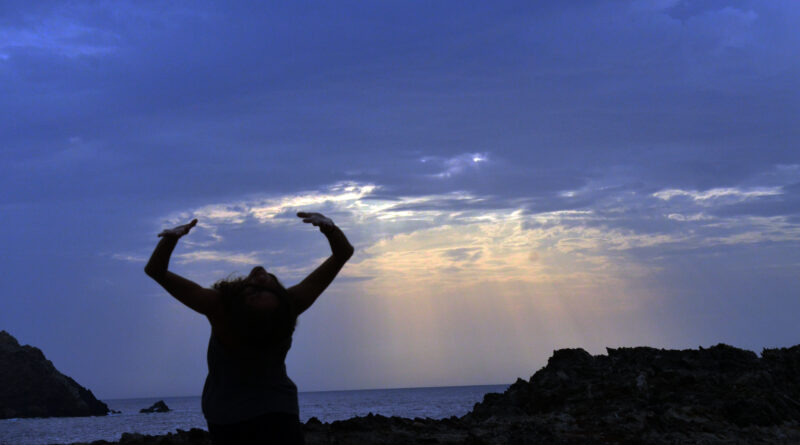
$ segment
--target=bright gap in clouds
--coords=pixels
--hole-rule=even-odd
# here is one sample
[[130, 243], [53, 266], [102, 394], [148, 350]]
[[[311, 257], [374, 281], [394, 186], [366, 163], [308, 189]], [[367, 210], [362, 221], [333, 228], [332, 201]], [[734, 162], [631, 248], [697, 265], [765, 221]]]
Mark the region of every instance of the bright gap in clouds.
[[[726, 215], [717, 211], [731, 205], [756, 202], [783, 194], [783, 186], [697, 190], [666, 189], [652, 193], [603, 186], [554, 192], [555, 199], [569, 201], [593, 194], [591, 204], [579, 209], [535, 212], [536, 200], [500, 201], [466, 192], [393, 197], [377, 183], [341, 182], [316, 190], [280, 195], [251, 196], [227, 203], [213, 203], [166, 216], [158, 227], [180, 224], [197, 217], [201, 222], [176, 255], [179, 271], [193, 277], [206, 277], [205, 285], [234, 272], [243, 273], [260, 263], [277, 274], [287, 286], [299, 281], [330, 253], [323, 237], [295, 217], [297, 211], [319, 211], [333, 218], [357, 248], [355, 255], [312, 310], [303, 315], [289, 364], [306, 389], [348, 386], [307, 364], [320, 360], [343, 369], [353, 369], [353, 387], [364, 387], [468, 384], [510, 381], [538, 366], [553, 348], [581, 346], [600, 353], [605, 345], [681, 346], [691, 335], [662, 317], [656, 276], [669, 266], [670, 255], [729, 246], [798, 239], [800, 229], [783, 216]], [[469, 154], [438, 163], [445, 168], [461, 168], [479, 155]], [[118, 259], [141, 258], [139, 253], [116, 255]]]
[[663, 190], [652, 194], [656, 197], [663, 200], [669, 200], [676, 197], [683, 196], [688, 197], [695, 201], [703, 202], [711, 200], [728, 199], [736, 202], [753, 198], [768, 196], [781, 195], [782, 187], [756, 187], [750, 189], [728, 188], [716, 188], [704, 191], [672, 189]]
[[[487, 202], [487, 198], [461, 192], [438, 195], [383, 197], [377, 184], [348, 182], [334, 184], [321, 190], [282, 195], [251, 197], [232, 202], [211, 204], [173, 214], [161, 223], [165, 226], [179, 224], [196, 217], [201, 222], [176, 257], [188, 276], [212, 278], [206, 284], [230, 274], [231, 268], [243, 274], [253, 265], [264, 264], [290, 286], [301, 279], [328, 255], [327, 244], [294, 216], [297, 211], [320, 211], [335, 219], [358, 249], [326, 296], [303, 318], [322, 325], [330, 319], [347, 319], [348, 329], [369, 334], [337, 339], [336, 343], [351, 349], [349, 361], [368, 365], [360, 379], [369, 385], [376, 372], [395, 385], [465, 384], [486, 382], [487, 374], [502, 382], [526, 372], [555, 347], [575, 345], [598, 349], [605, 345], [634, 343], [663, 344], [670, 335], [660, 324], [648, 322], [647, 308], [657, 296], [645, 285], [659, 265], [639, 261], [627, 253], [636, 249], [696, 244], [691, 232], [647, 233], [612, 226], [613, 218], [603, 214], [602, 206], [589, 210], [529, 211], [524, 202], [515, 207]], [[339, 325], [320, 329], [299, 328], [297, 341], [301, 348], [318, 348], [340, 335], [347, 337]], [[746, 242], [753, 233], [741, 227], [724, 239], [705, 238], [706, 243]], [[298, 376], [312, 381], [311, 387], [325, 387], [325, 377], [303, 366]], [[680, 217], [664, 208], [663, 220], [708, 224], [704, 218]], [[657, 193], [636, 198], [653, 206], [670, 202]], [[721, 195], [750, 196], [746, 192]], [[382, 381], [374, 381], [374, 387], [387, 384]]]

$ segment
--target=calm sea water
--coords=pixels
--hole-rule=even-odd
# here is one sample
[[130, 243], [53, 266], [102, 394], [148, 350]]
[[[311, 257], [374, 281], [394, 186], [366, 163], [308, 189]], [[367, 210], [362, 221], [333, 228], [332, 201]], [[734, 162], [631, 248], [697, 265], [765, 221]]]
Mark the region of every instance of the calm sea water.
[[[99, 417], [12, 419], [0, 420], [0, 445], [23, 445], [62, 444], [74, 442], [90, 442], [96, 440], [118, 440], [123, 432], [135, 432], [145, 434], [164, 434], [178, 429], [207, 428], [201, 411], [200, 397], [166, 397], [162, 398], [173, 411], [166, 413], [140, 414], [139, 409], [148, 407], [160, 399], [154, 398], [103, 400], [111, 408], [122, 413]], [[487, 392], [503, 392], [509, 385], [474, 386], [313, 392], [300, 392], [299, 397], [301, 421], [314, 417], [326, 422], [374, 413], [389, 416], [442, 418], [465, 415]]]

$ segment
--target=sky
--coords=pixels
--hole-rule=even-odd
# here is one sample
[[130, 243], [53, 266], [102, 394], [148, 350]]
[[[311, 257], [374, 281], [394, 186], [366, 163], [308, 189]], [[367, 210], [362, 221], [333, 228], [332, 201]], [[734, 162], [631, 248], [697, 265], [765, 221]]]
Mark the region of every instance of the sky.
[[580, 347], [599, 355], [606, 347], [641, 346], [692, 348], [724, 343], [753, 350], [797, 344], [800, 307], [800, 117], [800, 4], [794, 1], [731, 1], [433, 2], [404, 0], [379, 2], [24, 2], [0, 2], [0, 269], [0, 328], [43, 351], [56, 367], [102, 398], [199, 395], [207, 372], [205, 355], [210, 329], [206, 318], [182, 306], [142, 272], [160, 230], [198, 218], [199, 224], [175, 250], [170, 269], [205, 286], [263, 264], [288, 286], [299, 282], [331, 253], [323, 234], [294, 217], [296, 211], [319, 211], [335, 220], [357, 250], [334, 283], [299, 320], [286, 368], [301, 391], [508, 383], [531, 376], [557, 348]]

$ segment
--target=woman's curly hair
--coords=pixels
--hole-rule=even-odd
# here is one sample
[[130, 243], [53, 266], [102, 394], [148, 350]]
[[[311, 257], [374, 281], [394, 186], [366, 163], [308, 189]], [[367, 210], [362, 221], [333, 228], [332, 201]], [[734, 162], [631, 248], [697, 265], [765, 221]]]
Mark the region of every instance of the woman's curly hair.
[[233, 332], [241, 345], [249, 349], [265, 349], [287, 345], [295, 329], [297, 318], [297, 313], [292, 300], [288, 292], [282, 284], [278, 281], [278, 287], [269, 290], [277, 296], [279, 304], [275, 310], [261, 313], [253, 310], [245, 304], [245, 290], [249, 285], [246, 277], [230, 277], [217, 281], [212, 287], [219, 292], [222, 297], [223, 306], [226, 314], [230, 321]]

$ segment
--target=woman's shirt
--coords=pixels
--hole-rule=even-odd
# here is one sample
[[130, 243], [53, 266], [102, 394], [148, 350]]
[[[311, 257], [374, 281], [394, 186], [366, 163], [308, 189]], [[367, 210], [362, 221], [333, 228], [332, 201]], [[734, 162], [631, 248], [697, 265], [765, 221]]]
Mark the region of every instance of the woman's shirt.
[[202, 394], [202, 410], [208, 422], [216, 424], [230, 424], [250, 419], [266, 413], [277, 412], [299, 415], [297, 388], [286, 373], [285, 358], [291, 345], [291, 336], [283, 344], [276, 348], [246, 355], [227, 351], [212, 333], [209, 343], [207, 357], [209, 371]]

